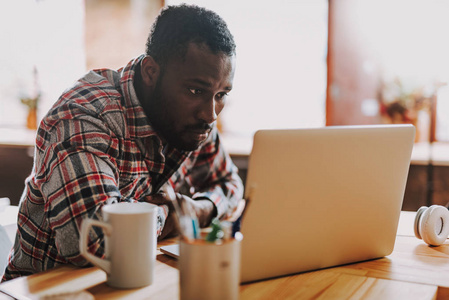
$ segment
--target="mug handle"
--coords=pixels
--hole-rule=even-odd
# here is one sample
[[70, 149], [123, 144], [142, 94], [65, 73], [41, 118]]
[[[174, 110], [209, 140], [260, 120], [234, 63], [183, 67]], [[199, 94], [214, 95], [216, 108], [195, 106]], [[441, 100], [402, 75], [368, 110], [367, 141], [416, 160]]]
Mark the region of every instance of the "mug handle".
[[85, 219], [82, 223], [79, 243], [80, 251], [81, 255], [87, 260], [93, 264], [99, 267], [109, 274], [111, 273], [111, 262], [106, 259], [102, 259], [88, 252], [87, 246], [88, 240], [88, 234], [91, 227], [95, 226], [103, 228], [105, 234], [110, 235], [112, 231], [112, 226], [106, 223], [96, 220], [89, 219]]

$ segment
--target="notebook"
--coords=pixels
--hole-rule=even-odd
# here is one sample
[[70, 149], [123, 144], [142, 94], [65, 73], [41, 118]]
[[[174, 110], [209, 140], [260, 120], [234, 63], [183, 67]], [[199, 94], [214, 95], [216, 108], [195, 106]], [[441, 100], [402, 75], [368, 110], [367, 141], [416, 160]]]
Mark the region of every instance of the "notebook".
[[[246, 206], [241, 227], [243, 235], [241, 258], [241, 282], [249, 282], [325, 268], [383, 257], [390, 254], [393, 250], [414, 141], [415, 129], [412, 125], [376, 125], [372, 126], [337, 126], [311, 129], [261, 130], [256, 133], [250, 157], [245, 192]], [[179, 253], [176, 245], [161, 251], [176, 257]]]

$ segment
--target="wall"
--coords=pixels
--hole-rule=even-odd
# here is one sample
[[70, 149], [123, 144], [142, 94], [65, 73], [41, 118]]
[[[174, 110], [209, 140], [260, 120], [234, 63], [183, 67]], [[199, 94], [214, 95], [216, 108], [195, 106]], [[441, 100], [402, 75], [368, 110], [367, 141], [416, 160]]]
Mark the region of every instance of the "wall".
[[133, 58], [145, 52], [145, 44], [152, 24], [163, 4], [163, 0], [86, 0], [86, 61], [87, 69], [102, 68], [109, 68], [116, 69], [121, 67]]

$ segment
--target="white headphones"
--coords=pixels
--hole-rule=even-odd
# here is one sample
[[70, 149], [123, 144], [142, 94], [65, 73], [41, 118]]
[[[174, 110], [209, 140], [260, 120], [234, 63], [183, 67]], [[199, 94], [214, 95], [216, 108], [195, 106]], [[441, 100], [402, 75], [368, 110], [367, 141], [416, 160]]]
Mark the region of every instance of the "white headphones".
[[421, 239], [428, 244], [432, 246], [439, 246], [445, 242], [449, 235], [449, 211], [446, 207], [438, 205], [433, 205], [429, 207], [423, 206], [418, 210], [415, 218], [414, 227], [415, 236], [419, 239]]

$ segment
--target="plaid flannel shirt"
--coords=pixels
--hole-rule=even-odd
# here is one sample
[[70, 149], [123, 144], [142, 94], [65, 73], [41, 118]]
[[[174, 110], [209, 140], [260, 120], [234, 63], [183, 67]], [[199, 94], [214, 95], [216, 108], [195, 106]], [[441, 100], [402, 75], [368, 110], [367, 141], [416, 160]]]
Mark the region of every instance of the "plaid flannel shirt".
[[[150, 124], [136, 95], [133, 84], [134, 72], [143, 55], [129, 62], [124, 68], [116, 71], [105, 69], [90, 71], [71, 88], [65, 91], [41, 122], [37, 133], [33, 171], [25, 183], [25, 190], [20, 203], [17, 235], [3, 279], [7, 280], [24, 275], [28, 275], [68, 263], [84, 267], [88, 263], [80, 254], [78, 245], [80, 227], [83, 219], [92, 218], [101, 219], [101, 208], [104, 204], [115, 201], [145, 201], [145, 197], [155, 193], [165, 184], [170, 184], [178, 193], [187, 187], [193, 199], [209, 199], [215, 204], [218, 218], [232, 213], [243, 193], [243, 185], [237, 173], [237, 169], [221, 145], [218, 132], [215, 127], [202, 147], [192, 152], [184, 152], [164, 144]], [[104, 258], [104, 244], [101, 230], [96, 229], [91, 232], [88, 245], [89, 251]], [[165, 206], [160, 206], [158, 216], [158, 235], [162, 229], [169, 210]]]

